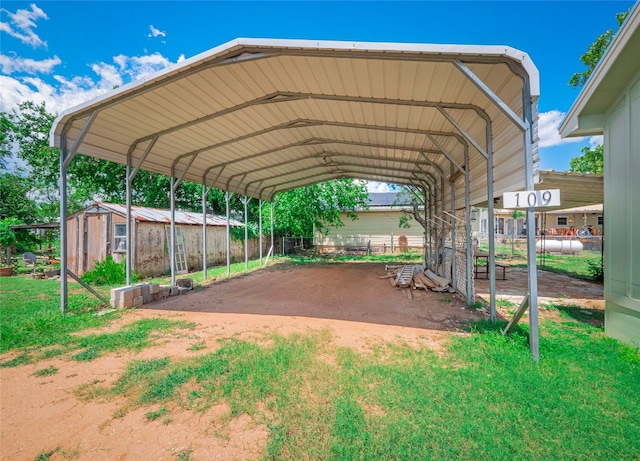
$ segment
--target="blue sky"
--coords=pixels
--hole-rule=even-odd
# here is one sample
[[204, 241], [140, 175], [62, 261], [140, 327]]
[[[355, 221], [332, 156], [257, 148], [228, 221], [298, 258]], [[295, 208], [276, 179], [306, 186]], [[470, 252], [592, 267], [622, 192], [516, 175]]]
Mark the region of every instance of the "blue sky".
[[579, 58], [600, 33], [617, 27], [615, 13], [630, 9], [634, 1], [584, 1], [524, 1], [348, 2], [307, 2], [107, 1], [46, 1], [24, 2], [3, 1], [0, 8], [0, 111], [9, 111], [23, 100], [46, 101], [49, 111], [58, 112], [139, 77], [238, 37], [316, 39], [361, 41], [507, 45], [527, 52], [540, 71], [541, 89], [539, 113], [541, 169], [568, 170], [570, 158], [579, 155], [582, 146], [597, 143], [598, 139], [560, 140], [556, 129], [579, 92], [566, 84], [573, 73], [584, 70]]

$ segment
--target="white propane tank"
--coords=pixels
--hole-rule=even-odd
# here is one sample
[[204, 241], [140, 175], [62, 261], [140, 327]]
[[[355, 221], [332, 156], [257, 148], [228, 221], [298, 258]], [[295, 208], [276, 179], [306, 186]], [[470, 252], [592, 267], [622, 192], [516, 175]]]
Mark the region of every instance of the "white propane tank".
[[575, 254], [581, 252], [584, 248], [582, 243], [578, 240], [538, 240], [536, 243], [536, 252], [542, 252], [544, 247], [544, 251], [550, 253], [558, 253]]

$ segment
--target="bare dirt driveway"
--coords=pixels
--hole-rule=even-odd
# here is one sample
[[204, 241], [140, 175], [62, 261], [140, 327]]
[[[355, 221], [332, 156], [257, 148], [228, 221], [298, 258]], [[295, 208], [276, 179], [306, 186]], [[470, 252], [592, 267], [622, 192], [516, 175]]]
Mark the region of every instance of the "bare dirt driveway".
[[[452, 335], [461, 334], [468, 323], [486, 315], [467, 308], [455, 296], [415, 290], [410, 300], [406, 291], [392, 287], [388, 280], [378, 278], [385, 274], [384, 264], [341, 264], [279, 265], [210, 285], [182, 296], [169, 298], [127, 313], [104, 330], [113, 331], [128, 323], [144, 318], [159, 317], [191, 321], [197, 326], [186, 333], [164, 335], [140, 352], [110, 353], [89, 362], [77, 362], [68, 357], [58, 357], [12, 368], [0, 368], [0, 458], [10, 460], [31, 460], [50, 451], [49, 460], [174, 460], [188, 452], [188, 459], [203, 460], [257, 459], [263, 455], [269, 433], [266, 427], [245, 414], [234, 418], [226, 405], [220, 405], [199, 413], [183, 411], [173, 415], [170, 425], [144, 417], [149, 408], [138, 408], [122, 413], [123, 400], [84, 400], [77, 397], [77, 389], [97, 381], [106, 386], [114, 383], [132, 360], [168, 357], [187, 357], [216, 350], [219, 339], [235, 337], [258, 341], [271, 333], [287, 334], [315, 330], [328, 330], [336, 345], [366, 351], [377, 344], [391, 342], [442, 350], [444, 342]], [[48, 367], [57, 367], [58, 373], [39, 377], [33, 373]], [[11, 353], [3, 356], [2, 361], [12, 358]], [[194, 343], [200, 344], [199, 350], [192, 349]]]

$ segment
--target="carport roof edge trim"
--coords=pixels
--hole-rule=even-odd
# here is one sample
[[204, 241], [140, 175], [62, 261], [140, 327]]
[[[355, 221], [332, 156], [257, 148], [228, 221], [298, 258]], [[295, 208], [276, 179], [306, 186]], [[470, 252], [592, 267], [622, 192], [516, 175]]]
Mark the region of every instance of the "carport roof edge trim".
[[481, 57], [488, 63], [500, 63], [508, 60], [519, 63], [528, 76], [529, 90], [532, 99], [540, 95], [539, 72], [527, 53], [508, 46], [492, 45], [467, 45], [373, 42], [359, 42], [277, 39], [238, 38], [196, 55], [180, 63], [173, 65], [78, 105], [60, 112], [53, 123], [50, 135], [50, 147], [60, 147], [60, 135], [67, 122], [85, 111], [90, 111], [106, 103], [114, 102], [145, 87], [160, 84], [162, 80], [187, 71], [191, 68], [217, 58], [222, 58], [227, 55], [232, 58], [235, 50], [252, 47], [265, 50], [298, 50], [310, 55], [320, 51], [341, 53], [348, 52], [360, 53], [377, 52], [385, 54], [406, 54], [431, 55], [450, 60]]

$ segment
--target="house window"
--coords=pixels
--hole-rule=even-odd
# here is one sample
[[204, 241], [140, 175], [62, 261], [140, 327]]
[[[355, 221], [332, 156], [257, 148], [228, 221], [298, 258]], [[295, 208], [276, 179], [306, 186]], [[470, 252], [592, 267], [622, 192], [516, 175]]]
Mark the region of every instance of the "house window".
[[567, 217], [563, 216], [559, 216], [558, 218], [557, 216], [557, 226], [566, 226], [567, 224]]
[[603, 226], [604, 223], [603, 216], [598, 216], [597, 219], [597, 225], [599, 226]]
[[114, 248], [113, 252], [118, 253], [122, 253], [126, 252], [126, 241], [127, 237], [126, 232], [126, 224], [114, 224]]

